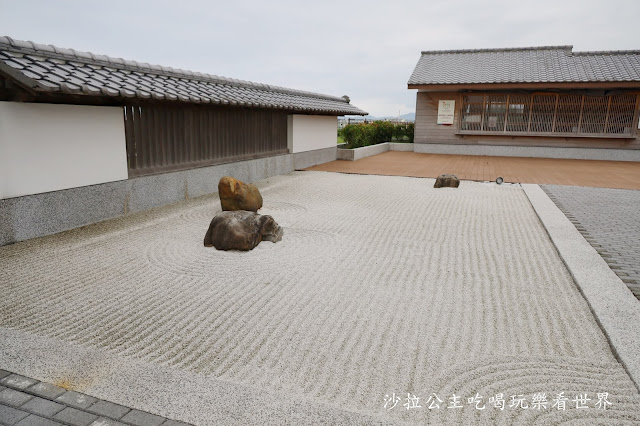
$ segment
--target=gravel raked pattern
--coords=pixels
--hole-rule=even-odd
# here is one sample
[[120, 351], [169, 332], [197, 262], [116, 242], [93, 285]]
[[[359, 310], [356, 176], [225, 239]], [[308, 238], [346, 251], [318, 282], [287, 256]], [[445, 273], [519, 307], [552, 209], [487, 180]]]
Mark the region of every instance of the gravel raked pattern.
[[[640, 394], [618, 362], [520, 187], [463, 181], [459, 189], [433, 189], [433, 179], [338, 174], [322, 172], [298, 172], [257, 182], [266, 203], [261, 213], [272, 215], [285, 231], [280, 243], [263, 242], [250, 253], [218, 252], [201, 244], [209, 221], [220, 208], [216, 197], [207, 197], [78, 230], [0, 248], [0, 325], [215, 377], [391, 420], [461, 424], [554, 424], [566, 421], [614, 424], [640, 422]], [[533, 393], [546, 393], [548, 409], [508, 408], [510, 395], [524, 395], [530, 407]], [[571, 399], [587, 392], [590, 409], [577, 409], [571, 401], [564, 412], [551, 407], [553, 398], [562, 391]], [[503, 392], [508, 405], [503, 411], [489, 406], [487, 398]], [[421, 408], [407, 410], [402, 404], [408, 392], [420, 397]], [[392, 411], [384, 408], [384, 397], [394, 392], [403, 399]], [[598, 392], [609, 392], [607, 411], [594, 408]], [[444, 402], [441, 409], [428, 410], [427, 398], [435, 392]], [[488, 408], [479, 411], [466, 400], [478, 393]], [[446, 409], [452, 394], [462, 397], [463, 409]]]

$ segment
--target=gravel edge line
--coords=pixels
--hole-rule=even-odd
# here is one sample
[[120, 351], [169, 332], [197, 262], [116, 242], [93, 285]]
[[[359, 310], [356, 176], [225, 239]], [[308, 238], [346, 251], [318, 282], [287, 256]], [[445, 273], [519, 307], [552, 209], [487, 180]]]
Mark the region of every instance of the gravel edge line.
[[614, 354], [630, 376], [636, 387], [640, 391], [640, 337], [636, 328], [640, 318], [640, 304], [629, 289], [585, 239], [564, 214], [537, 184], [521, 184], [525, 193], [582, 295], [584, 296], [595, 318], [608, 340]]

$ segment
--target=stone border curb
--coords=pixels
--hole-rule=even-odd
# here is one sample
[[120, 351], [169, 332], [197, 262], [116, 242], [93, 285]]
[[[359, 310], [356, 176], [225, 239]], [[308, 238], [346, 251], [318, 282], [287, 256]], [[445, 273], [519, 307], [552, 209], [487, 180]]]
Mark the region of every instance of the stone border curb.
[[528, 158], [532, 157], [543, 158], [574, 159], [640, 162], [640, 150], [610, 149], [575, 148], [541, 147], [528, 147], [485, 145], [451, 144], [384, 142], [385, 143], [352, 149], [341, 148], [338, 144], [337, 156], [338, 160], [354, 161], [388, 151], [407, 151], [428, 154], [438, 154], [461, 155], [523, 157]]
[[614, 161], [640, 162], [640, 150], [608, 148], [570, 148], [539, 146], [521, 146], [465, 144], [464, 142], [457, 144], [425, 143], [416, 143], [415, 152], [433, 154], [466, 155], [535, 158], [578, 159], [589, 160]]
[[403, 151], [414, 152], [414, 143], [404, 142], [386, 142], [384, 143], [378, 144], [352, 149], [338, 148], [337, 153], [337, 160], [355, 161], [360, 159], [390, 151]]
[[562, 259], [608, 340], [615, 356], [625, 369], [638, 389], [640, 390], [640, 335], [637, 330], [637, 326], [640, 321], [640, 304], [626, 286], [555, 204], [537, 184], [522, 184], [524, 191]]

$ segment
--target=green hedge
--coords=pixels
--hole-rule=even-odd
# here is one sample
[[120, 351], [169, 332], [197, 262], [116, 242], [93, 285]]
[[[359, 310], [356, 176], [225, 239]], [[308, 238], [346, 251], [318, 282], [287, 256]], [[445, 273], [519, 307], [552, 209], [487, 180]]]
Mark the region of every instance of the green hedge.
[[381, 121], [376, 121], [371, 123], [353, 124], [347, 125], [339, 131], [339, 135], [343, 138], [349, 149], [356, 148], [387, 142], [413, 142], [414, 132], [414, 123], [396, 123]]

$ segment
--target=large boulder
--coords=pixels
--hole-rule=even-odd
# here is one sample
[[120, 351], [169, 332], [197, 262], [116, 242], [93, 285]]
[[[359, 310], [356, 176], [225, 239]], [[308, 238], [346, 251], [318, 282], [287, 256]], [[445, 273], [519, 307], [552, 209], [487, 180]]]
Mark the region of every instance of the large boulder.
[[447, 187], [455, 188], [459, 187], [460, 182], [456, 175], [450, 174], [443, 174], [438, 176], [434, 185], [434, 188], [438, 188]]
[[239, 250], [246, 251], [251, 250], [257, 246], [262, 240], [276, 242], [282, 239], [283, 231], [281, 227], [277, 224], [271, 216], [267, 215], [262, 215], [249, 211], [239, 210], [237, 211], [227, 211], [217, 214], [212, 220], [204, 239], [204, 246], [208, 248], [212, 246], [219, 250]]
[[247, 210], [255, 212], [262, 207], [263, 203], [262, 197], [257, 187], [251, 184], [246, 184], [231, 177], [222, 177], [219, 182], [218, 187], [222, 210], [227, 211]]

